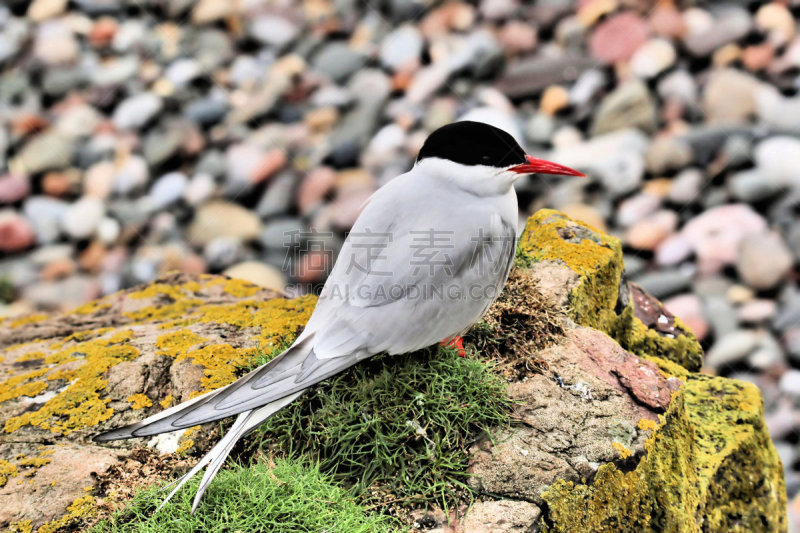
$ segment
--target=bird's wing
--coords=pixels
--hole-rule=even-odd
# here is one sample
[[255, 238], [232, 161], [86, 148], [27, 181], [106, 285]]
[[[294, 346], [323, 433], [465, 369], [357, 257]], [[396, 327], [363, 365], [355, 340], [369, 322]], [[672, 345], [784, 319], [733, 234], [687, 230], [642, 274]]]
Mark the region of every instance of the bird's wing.
[[347, 354], [340, 358], [320, 360], [316, 358], [308, 340], [295, 344], [274, 359], [249, 373], [230, 385], [184, 403], [136, 423], [101, 434], [93, 439], [98, 442], [154, 435], [217, 420], [263, 406], [300, 392], [312, 385], [340, 372], [364, 358], [358, 354]]

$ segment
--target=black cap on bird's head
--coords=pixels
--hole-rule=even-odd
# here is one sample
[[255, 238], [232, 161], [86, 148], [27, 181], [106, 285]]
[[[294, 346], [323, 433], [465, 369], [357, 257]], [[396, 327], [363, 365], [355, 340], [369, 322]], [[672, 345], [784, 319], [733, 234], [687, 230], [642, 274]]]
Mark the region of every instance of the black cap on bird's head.
[[439, 158], [470, 166], [481, 165], [510, 170], [517, 173], [541, 173], [583, 176], [583, 174], [572, 169], [527, 155], [512, 136], [503, 130], [485, 123], [470, 121], [459, 121], [440, 127], [428, 136], [418, 155], [417, 160], [419, 162], [427, 158]]

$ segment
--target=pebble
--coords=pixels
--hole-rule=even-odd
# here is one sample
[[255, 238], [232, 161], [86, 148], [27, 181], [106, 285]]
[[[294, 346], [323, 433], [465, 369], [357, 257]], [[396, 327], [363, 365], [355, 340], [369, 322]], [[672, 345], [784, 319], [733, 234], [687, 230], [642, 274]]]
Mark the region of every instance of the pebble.
[[423, 49], [424, 41], [422, 34], [414, 25], [403, 25], [394, 30], [385, 37], [381, 44], [379, 58], [384, 67], [394, 70], [398, 70], [411, 67], [412, 68], [418, 63]]
[[185, 174], [178, 172], [170, 172], [157, 179], [149, 191], [149, 195], [154, 209], [161, 210], [180, 200], [184, 195], [189, 183], [189, 181]]
[[121, 130], [136, 130], [140, 129], [154, 118], [163, 109], [163, 103], [161, 97], [151, 92], [145, 92], [130, 97], [124, 100], [118, 105], [114, 111], [112, 119], [114, 126]]
[[720, 7], [714, 17], [699, 8], [688, 9], [684, 13], [684, 17], [688, 31], [684, 41], [685, 45], [692, 54], [698, 57], [703, 57], [708, 55], [713, 51], [720, 48], [745, 36], [751, 30], [752, 22], [750, 15], [745, 9], [729, 4]]
[[263, 287], [282, 293], [286, 285], [286, 279], [282, 271], [268, 264], [256, 261], [248, 261], [231, 266], [222, 273], [233, 278], [242, 279]]
[[127, 157], [117, 169], [114, 178], [113, 189], [114, 193], [124, 196], [131, 194], [143, 189], [146, 185], [149, 179], [149, 169], [147, 163], [143, 157], [134, 154]]
[[68, 204], [60, 200], [44, 196], [31, 196], [26, 199], [23, 205], [23, 213], [27, 220], [32, 224], [36, 237], [37, 243], [41, 245], [53, 243], [57, 240], [60, 234], [61, 221], [65, 214], [68, 208]]
[[193, 176], [186, 187], [184, 194], [184, 200], [191, 206], [197, 206], [203, 203], [212, 197], [216, 189], [216, 183], [213, 177], [206, 173], [198, 173]]
[[105, 213], [105, 207], [102, 201], [96, 197], [88, 196], [84, 196], [68, 207], [65, 211], [61, 220], [61, 227], [65, 234], [71, 238], [78, 240], [89, 238], [96, 230]]
[[613, 131], [634, 127], [639, 128], [648, 133], [654, 132], [656, 127], [656, 110], [655, 103], [646, 86], [641, 82], [637, 80], [625, 83], [606, 96], [601, 102], [595, 115], [591, 130], [592, 137]]
[[663, 303], [666, 309], [676, 316], [680, 318], [683, 323], [687, 325], [698, 339], [702, 341], [707, 335], [710, 328], [705, 316], [702, 303], [699, 297], [691, 293], [687, 293], [674, 296], [665, 300]]
[[757, 144], [753, 152], [753, 157], [755, 161], [758, 175], [769, 187], [776, 189], [783, 187], [795, 187], [800, 186], [800, 138], [779, 135], [768, 138]]
[[691, 242], [698, 260], [699, 271], [706, 273], [713, 273], [725, 266], [734, 264], [739, 256], [739, 245], [743, 238], [748, 235], [763, 232], [767, 225], [765, 220], [750, 207], [744, 204], [729, 204], [712, 208], [686, 222], [681, 232], [684, 238]]
[[755, 115], [757, 108], [756, 94], [759, 86], [758, 80], [750, 75], [734, 69], [725, 68], [712, 71], [705, 86], [702, 97], [703, 106], [709, 122], [730, 123], [747, 121], [749, 117]]
[[737, 316], [740, 321], [744, 323], [751, 324], [763, 323], [773, 318], [777, 312], [777, 304], [774, 300], [764, 299], [755, 299], [740, 306], [737, 311]]
[[670, 67], [675, 63], [677, 56], [675, 49], [669, 40], [659, 38], [648, 41], [638, 48], [631, 59], [630, 64], [631, 71], [640, 78], [651, 79]]
[[25, 144], [17, 157], [11, 164], [12, 170], [18, 168], [20, 173], [35, 174], [48, 170], [66, 168], [71, 164], [73, 144], [72, 140], [58, 133], [45, 132], [35, 136]]
[[630, 60], [634, 53], [648, 40], [649, 30], [647, 22], [634, 12], [624, 12], [612, 16], [598, 26], [593, 32], [589, 40], [589, 49], [594, 56], [608, 63], [613, 63]]
[[673, 180], [668, 197], [670, 201], [679, 204], [686, 204], [697, 201], [705, 179], [703, 172], [696, 168], [687, 168], [678, 173]]
[[264, 13], [255, 17], [249, 28], [249, 33], [258, 41], [263, 44], [278, 48], [283, 48], [293, 41], [298, 35], [300, 28], [295, 24], [286, 18], [280, 16]]
[[207, 244], [217, 237], [230, 237], [245, 241], [251, 240], [258, 237], [261, 229], [261, 224], [257, 217], [250, 211], [234, 203], [223, 201], [215, 201], [203, 205], [198, 208], [188, 229], [188, 236], [191, 243], [202, 246]]
[[779, 383], [779, 389], [790, 396], [795, 397], [800, 397], [800, 370], [794, 369], [788, 369], [781, 377]]
[[756, 290], [768, 290], [777, 286], [791, 271], [794, 263], [794, 258], [779, 233], [772, 231], [751, 233], [742, 238], [739, 246], [736, 264], [738, 273], [745, 283]]
[[619, 204], [616, 215], [616, 221], [619, 226], [625, 228], [629, 227], [653, 213], [661, 206], [661, 199], [654, 195], [642, 193], [630, 197]]
[[761, 337], [759, 333], [749, 330], [739, 329], [719, 337], [711, 348], [707, 353], [704, 362], [705, 366], [718, 371], [727, 365], [733, 364], [742, 360], [755, 350], [759, 344]]
[[624, 242], [635, 249], [652, 251], [656, 250], [663, 241], [673, 234], [677, 227], [678, 223], [678, 216], [674, 211], [668, 210], [661, 210], [636, 222], [625, 233]]
[[115, 167], [113, 163], [108, 161], [104, 161], [95, 164], [88, 169], [84, 177], [84, 195], [94, 197], [103, 200], [107, 199], [111, 193], [114, 185], [115, 173]]
[[673, 266], [685, 261], [691, 257], [693, 250], [691, 242], [679, 234], [672, 234], [660, 242], [656, 249], [655, 260], [657, 265], [662, 266]]
[[674, 268], [670, 269], [663, 269], [658, 271], [648, 272], [633, 279], [656, 298], [663, 298], [678, 293], [687, 289], [690, 285], [694, 272], [681, 268]]
[[649, 147], [645, 155], [645, 161], [647, 170], [656, 175], [662, 175], [668, 172], [685, 167], [693, 161], [693, 152], [690, 145], [683, 140], [672, 137], [664, 137], [656, 139]]
[[0, 176], [0, 205], [5, 204], [13, 204], [23, 199], [29, 194], [31, 189], [29, 180], [26, 177], [7, 174]]
[[33, 246], [36, 242], [34, 230], [26, 218], [9, 209], [0, 210], [0, 252], [11, 253], [20, 252]]

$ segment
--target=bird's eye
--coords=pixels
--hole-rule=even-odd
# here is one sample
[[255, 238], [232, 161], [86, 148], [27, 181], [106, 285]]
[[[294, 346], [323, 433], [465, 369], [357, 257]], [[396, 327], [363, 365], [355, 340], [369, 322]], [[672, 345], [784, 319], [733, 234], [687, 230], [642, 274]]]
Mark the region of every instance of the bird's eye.
[[491, 158], [487, 155], [483, 155], [485, 156], [482, 156], [482, 160], [485, 162], [489, 162]]

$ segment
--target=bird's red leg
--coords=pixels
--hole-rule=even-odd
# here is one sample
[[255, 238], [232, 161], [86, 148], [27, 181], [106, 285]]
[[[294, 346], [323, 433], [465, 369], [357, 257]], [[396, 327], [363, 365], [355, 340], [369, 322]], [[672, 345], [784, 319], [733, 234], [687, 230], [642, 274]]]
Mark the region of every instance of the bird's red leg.
[[466, 356], [466, 352], [463, 345], [463, 337], [459, 336], [454, 337], [443, 340], [440, 344], [445, 347], [456, 348], [458, 351], [459, 356], [464, 357]]

